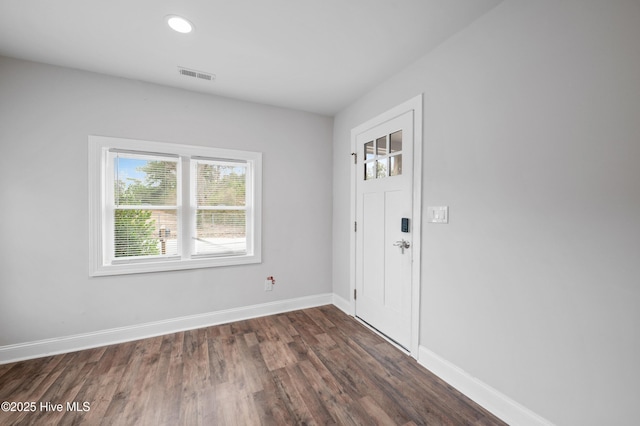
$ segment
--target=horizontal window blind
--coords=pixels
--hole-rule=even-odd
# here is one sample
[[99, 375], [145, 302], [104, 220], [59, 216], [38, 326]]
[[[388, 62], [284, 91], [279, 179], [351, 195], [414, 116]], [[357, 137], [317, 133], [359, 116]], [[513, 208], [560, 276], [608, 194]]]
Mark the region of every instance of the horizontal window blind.
[[113, 163], [113, 182], [114, 258], [127, 258], [147, 256], [174, 256], [178, 254], [178, 191], [179, 185], [178, 172], [178, 158], [141, 153], [115, 151], [110, 153], [110, 159]]
[[247, 167], [246, 163], [223, 160], [197, 159], [192, 161], [192, 169], [195, 175], [195, 199], [196, 209], [194, 255], [212, 255], [245, 254], [247, 250], [247, 200], [246, 196], [247, 176]]

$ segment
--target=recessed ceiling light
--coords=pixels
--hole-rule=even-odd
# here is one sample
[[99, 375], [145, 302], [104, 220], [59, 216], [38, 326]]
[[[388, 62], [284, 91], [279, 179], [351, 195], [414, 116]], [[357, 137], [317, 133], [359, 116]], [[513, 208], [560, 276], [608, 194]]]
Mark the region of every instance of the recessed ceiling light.
[[176, 15], [169, 15], [165, 18], [168, 25], [174, 30], [181, 33], [189, 33], [193, 31], [194, 26], [191, 22], [184, 18]]

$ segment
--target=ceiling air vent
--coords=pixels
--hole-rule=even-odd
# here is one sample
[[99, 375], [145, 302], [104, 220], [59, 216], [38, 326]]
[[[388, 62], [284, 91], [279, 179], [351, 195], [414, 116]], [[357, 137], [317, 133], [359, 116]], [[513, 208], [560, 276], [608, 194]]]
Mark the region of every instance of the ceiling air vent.
[[196, 78], [202, 79], [203, 80], [212, 81], [215, 79], [215, 75], [213, 74], [208, 73], [185, 68], [181, 67], [178, 67], [178, 70], [181, 75]]

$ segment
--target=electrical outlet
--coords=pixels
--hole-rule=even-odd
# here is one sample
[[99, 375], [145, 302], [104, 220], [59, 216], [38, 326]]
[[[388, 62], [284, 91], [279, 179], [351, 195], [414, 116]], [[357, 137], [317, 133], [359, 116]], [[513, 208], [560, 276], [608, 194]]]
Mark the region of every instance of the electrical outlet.
[[274, 276], [268, 276], [265, 281], [265, 286], [264, 290], [267, 291], [272, 291], [273, 287], [275, 284], [275, 280]]

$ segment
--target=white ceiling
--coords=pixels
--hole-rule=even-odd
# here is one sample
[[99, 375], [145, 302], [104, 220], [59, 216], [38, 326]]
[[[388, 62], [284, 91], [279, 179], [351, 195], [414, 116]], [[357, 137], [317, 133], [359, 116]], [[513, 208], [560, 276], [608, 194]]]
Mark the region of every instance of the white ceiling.
[[[190, 90], [330, 115], [337, 113], [375, 85], [423, 55], [498, 4], [501, 0], [111, 0], [0, 0], [0, 55], [13, 57], [151, 82]], [[164, 19], [169, 14], [183, 15], [195, 24], [195, 31], [187, 36], [169, 30]], [[216, 74], [213, 82], [183, 76], [178, 73], [178, 66]]]

